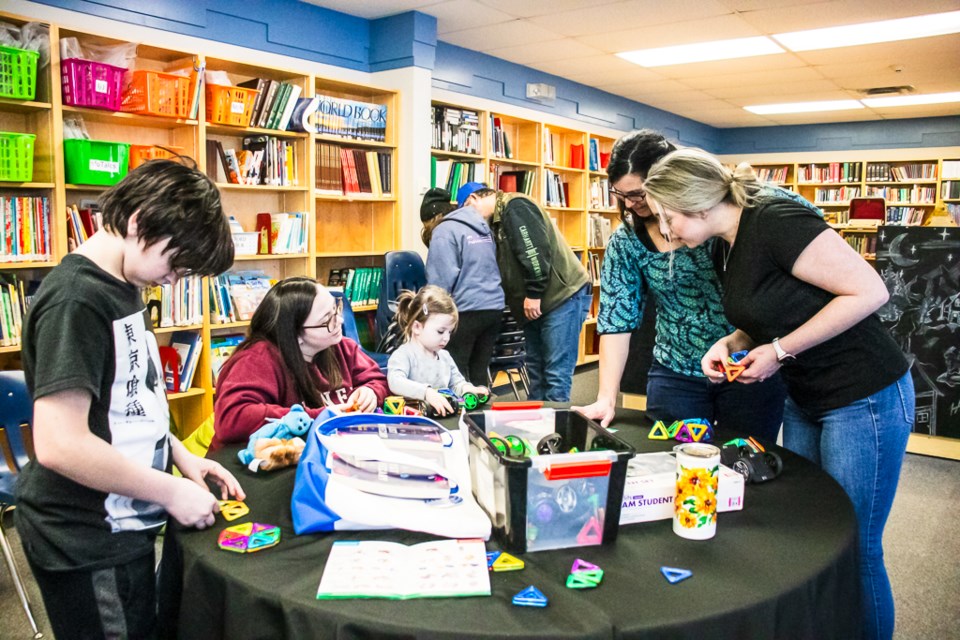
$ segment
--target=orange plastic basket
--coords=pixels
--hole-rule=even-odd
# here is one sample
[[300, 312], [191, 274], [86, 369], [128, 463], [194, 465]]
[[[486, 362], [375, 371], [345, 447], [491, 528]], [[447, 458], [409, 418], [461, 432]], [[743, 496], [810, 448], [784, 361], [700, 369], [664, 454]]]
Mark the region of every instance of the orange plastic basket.
[[129, 158], [129, 170], [132, 170], [144, 163], [151, 160], [172, 158], [183, 153], [184, 148], [172, 145], [164, 145], [163, 147], [152, 145], [141, 145], [131, 144]]
[[245, 127], [249, 126], [255, 101], [258, 91], [239, 87], [206, 84], [206, 106], [207, 122]]
[[188, 117], [191, 79], [187, 77], [147, 70], [136, 70], [131, 73], [131, 80], [123, 92], [121, 111], [165, 117], [184, 118]]

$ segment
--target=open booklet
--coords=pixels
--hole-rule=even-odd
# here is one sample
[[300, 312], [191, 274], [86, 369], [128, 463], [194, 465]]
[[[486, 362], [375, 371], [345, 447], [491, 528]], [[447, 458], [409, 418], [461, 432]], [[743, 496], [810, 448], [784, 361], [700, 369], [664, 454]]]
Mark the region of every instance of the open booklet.
[[447, 539], [421, 543], [411, 546], [385, 541], [339, 541], [334, 543], [327, 560], [317, 594], [317, 599], [348, 598], [375, 598], [406, 599], [411, 598], [489, 596], [491, 591], [484, 541], [475, 539], [463, 540]]

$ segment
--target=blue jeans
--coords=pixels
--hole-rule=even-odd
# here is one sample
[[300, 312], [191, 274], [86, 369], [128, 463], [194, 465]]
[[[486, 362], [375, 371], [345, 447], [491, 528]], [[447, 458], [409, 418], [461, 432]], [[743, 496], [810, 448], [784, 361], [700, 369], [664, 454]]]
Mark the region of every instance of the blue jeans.
[[526, 323], [523, 328], [526, 344], [526, 363], [530, 386], [528, 399], [560, 402], [568, 402], [579, 348], [579, 335], [589, 309], [592, 293], [592, 286], [588, 284], [557, 307], [535, 320]]
[[648, 374], [646, 414], [653, 420], [662, 420], [668, 425], [677, 419], [692, 418], [705, 418], [718, 427], [754, 436], [766, 442], [775, 443], [781, 426], [787, 389], [779, 375], [772, 376], [764, 382], [746, 385], [735, 382], [711, 383], [705, 377], [689, 376], [674, 371], [654, 361]]
[[894, 498], [907, 442], [914, 420], [914, 386], [908, 371], [899, 381], [868, 397], [840, 408], [820, 413], [806, 412], [788, 398], [784, 414], [784, 446], [818, 464], [840, 484], [852, 501], [858, 519], [860, 554], [861, 600], [865, 638], [890, 639], [894, 633], [894, 600], [883, 560], [882, 535]]

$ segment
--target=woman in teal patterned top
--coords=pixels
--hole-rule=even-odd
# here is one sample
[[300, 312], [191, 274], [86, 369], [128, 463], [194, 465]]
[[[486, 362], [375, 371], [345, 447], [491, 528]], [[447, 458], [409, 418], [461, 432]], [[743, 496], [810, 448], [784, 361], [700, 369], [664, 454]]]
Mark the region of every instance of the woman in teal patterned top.
[[618, 199], [624, 223], [611, 235], [602, 264], [600, 309], [597, 326], [600, 337], [600, 382], [597, 401], [579, 409], [605, 426], [612, 421], [621, 379], [626, 366], [630, 334], [640, 326], [645, 289], [657, 302], [656, 337], [647, 389], [647, 414], [653, 419], [667, 422], [687, 418], [705, 418], [715, 424], [775, 442], [781, 423], [786, 390], [778, 376], [750, 386], [736, 383], [711, 384], [702, 373], [700, 360], [709, 347], [733, 330], [722, 310], [720, 283], [716, 272], [713, 242], [692, 249], [668, 242], [660, 233], [656, 219], [646, 204], [643, 182], [652, 164], [676, 148], [661, 135], [648, 129], [629, 133], [615, 143], [607, 170], [612, 194]]

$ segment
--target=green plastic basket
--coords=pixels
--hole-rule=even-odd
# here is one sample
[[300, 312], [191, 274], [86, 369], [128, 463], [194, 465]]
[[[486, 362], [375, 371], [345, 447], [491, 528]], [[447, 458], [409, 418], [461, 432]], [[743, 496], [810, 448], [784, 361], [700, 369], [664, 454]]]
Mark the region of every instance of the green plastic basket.
[[64, 156], [67, 182], [71, 184], [98, 185], [115, 185], [128, 173], [129, 153], [130, 143], [111, 142], [77, 139], [65, 139], [64, 144]]
[[33, 100], [36, 93], [37, 63], [39, 56], [37, 52], [8, 47], [0, 45], [0, 97], [28, 100]]
[[33, 163], [35, 135], [29, 134], [0, 132], [0, 181], [21, 182], [30, 182], [33, 178]]

